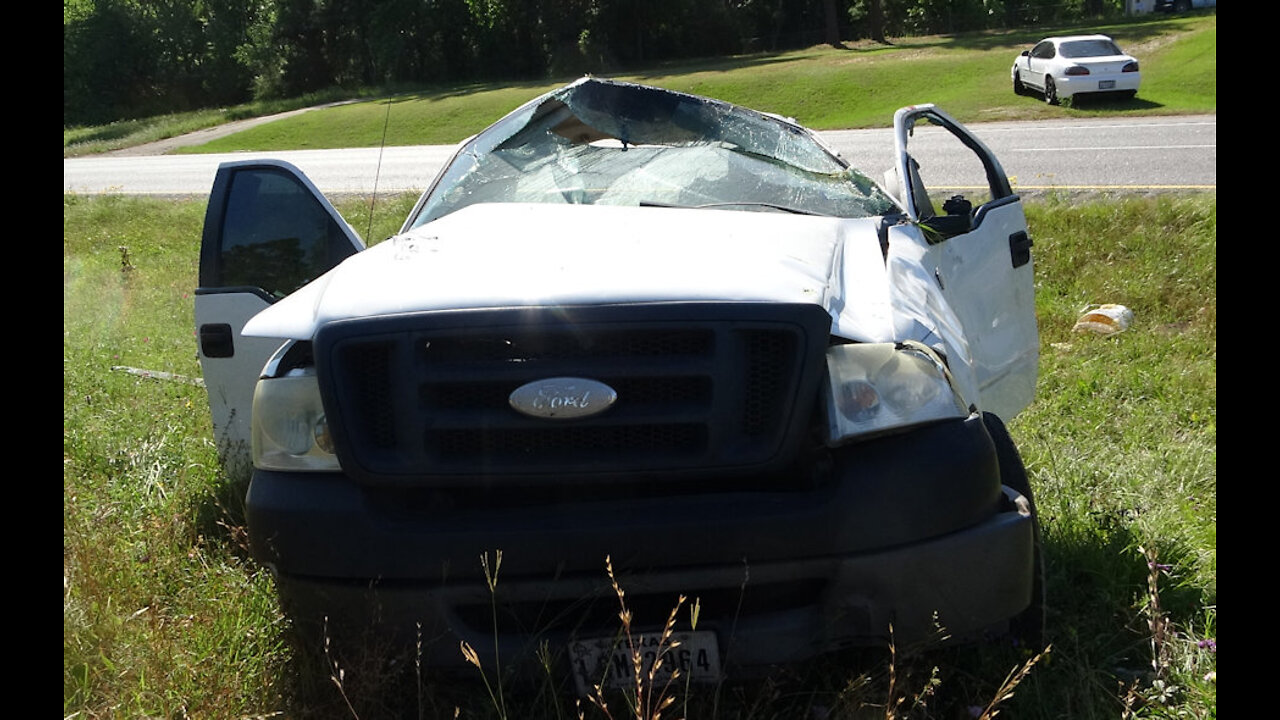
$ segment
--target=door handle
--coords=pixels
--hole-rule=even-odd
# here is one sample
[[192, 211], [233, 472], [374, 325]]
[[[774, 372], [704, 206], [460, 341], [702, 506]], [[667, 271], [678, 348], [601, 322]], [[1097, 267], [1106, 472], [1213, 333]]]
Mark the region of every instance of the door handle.
[[1017, 268], [1030, 262], [1031, 256], [1030, 250], [1033, 243], [1027, 232], [1023, 231], [1019, 231], [1009, 236], [1009, 244], [1012, 263], [1012, 267]]
[[233, 333], [230, 325], [225, 323], [203, 324], [199, 329], [199, 340], [201, 351], [205, 357], [220, 358], [232, 357], [234, 354]]

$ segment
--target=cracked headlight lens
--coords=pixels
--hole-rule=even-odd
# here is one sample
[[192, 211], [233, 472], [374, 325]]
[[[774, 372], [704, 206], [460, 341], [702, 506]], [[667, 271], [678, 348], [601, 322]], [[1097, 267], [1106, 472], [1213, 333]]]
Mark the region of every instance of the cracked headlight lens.
[[318, 384], [313, 370], [296, 370], [283, 377], [261, 379], [255, 388], [252, 421], [252, 443], [254, 466], [261, 469], [292, 471], [339, 471], [340, 467], [335, 454], [330, 431], [321, 401]]
[[827, 350], [828, 377], [824, 396], [828, 421], [826, 444], [834, 446], [853, 439], [905, 428], [941, 419], [966, 417], [968, 412], [951, 385], [945, 366], [933, 352], [918, 344], [869, 343], [834, 346]]

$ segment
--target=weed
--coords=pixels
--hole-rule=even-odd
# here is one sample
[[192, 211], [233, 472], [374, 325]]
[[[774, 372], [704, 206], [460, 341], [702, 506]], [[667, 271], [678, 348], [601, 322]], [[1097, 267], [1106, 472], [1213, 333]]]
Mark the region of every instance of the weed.
[[490, 592], [492, 619], [494, 630], [494, 651], [496, 692], [476, 652], [466, 641], [460, 641], [460, 649], [465, 660], [479, 669], [484, 685], [495, 708], [503, 720], [507, 717], [506, 700], [503, 688], [502, 671], [499, 650], [496, 589], [502, 558], [502, 550], [496, 550], [494, 563], [491, 569], [488, 552], [483, 553], [480, 558], [486, 581]]
[[[696, 631], [701, 611], [701, 603], [700, 598], [695, 598], [693, 603], [690, 607], [690, 627], [691, 631]], [[684, 709], [684, 715], [688, 718], [688, 700], [690, 693], [690, 684], [692, 680], [692, 673], [685, 676], [684, 696], [685, 700]]]
[[345, 673], [331, 652], [331, 639], [328, 629], [328, 616], [324, 620], [324, 647], [325, 657], [329, 667], [329, 675], [330, 679], [336, 687], [352, 716], [358, 720], [359, 716], [346, 693], [344, 685]]
[[[888, 643], [889, 655], [887, 699], [885, 705], [885, 720], [895, 720], [900, 717], [899, 712], [908, 696], [898, 694], [897, 679], [897, 650], [892, 623], [889, 627], [890, 638]], [[929, 678], [918, 692], [913, 695], [911, 704], [908, 706], [905, 717], [909, 717], [915, 710], [927, 704], [927, 699], [936, 692], [940, 683], [938, 676], [938, 666], [931, 667]]]
[[[1173, 564], [1159, 562], [1159, 551], [1153, 547], [1138, 546], [1137, 551], [1147, 563], [1147, 582], [1139, 613], [1145, 619], [1146, 633], [1150, 649], [1150, 671], [1121, 684], [1124, 718], [1136, 717], [1138, 711], [1145, 708], [1158, 712], [1165, 710], [1181, 715], [1176, 708], [1185, 704], [1184, 696], [1191, 694], [1211, 694], [1216, 681], [1216, 669], [1202, 670], [1202, 666], [1215, 667], [1216, 640], [1211, 637], [1194, 638], [1193, 634], [1176, 626], [1170, 613], [1162, 606], [1160, 584], [1161, 577], [1171, 577], [1174, 570]], [[1212, 700], [1200, 698], [1202, 704], [1212, 704]], [[1211, 620], [1206, 623], [1205, 631], [1210, 630]]]
[[[661, 670], [671, 651], [680, 645], [679, 640], [671, 640], [679, 610], [687, 599], [681, 594], [670, 613], [661, 633], [652, 659], [648, 658], [636, 641], [631, 610], [626, 605], [625, 592], [617, 581], [610, 557], [606, 557], [606, 570], [612, 587], [618, 599], [620, 607], [618, 616], [621, 623], [621, 632], [626, 644], [631, 663], [632, 675], [632, 695], [628, 697], [635, 720], [659, 720], [663, 712], [675, 702], [675, 697], [670, 694], [672, 685], [682, 674], [681, 668], [675, 668], [660, 681]], [[600, 684], [596, 684], [587, 698], [603, 711], [606, 716], [612, 720], [613, 716]]]
[[1012, 698], [1016, 687], [1027, 677], [1033, 667], [1051, 652], [1052, 645], [1048, 645], [1044, 650], [1025, 661], [1021, 667], [1015, 667], [1008, 675], [986, 707], [977, 716], [978, 720], [990, 720], [1000, 713], [999, 706]]
[[1149, 549], [1138, 547], [1139, 552], [1143, 554], [1147, 560], [1148, 572], [1147, 600], [1144, 610], [1149, 628], [1152, 653], [1151, 662], [1155, 680], [1164, 681], [1170, 663], [1169, 656], [1171, 648], [1169, 642], [1173, 631], [1168, 615], [1160, 607], [1159, 580], [1160, 575], [1171, 570], [1171, 566], [1158, 563], [1158, 551], [1153, 548]]

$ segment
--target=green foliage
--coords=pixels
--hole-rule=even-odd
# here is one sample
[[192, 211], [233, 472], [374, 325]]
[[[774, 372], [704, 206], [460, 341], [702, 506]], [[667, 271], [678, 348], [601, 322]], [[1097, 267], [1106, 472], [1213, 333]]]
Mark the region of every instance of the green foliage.
[[[891, 46], [866, 43], [841, 49], [818, 46], [801, 51], [661, 66], [642, 74], [617, 77], [704, 95], [792, 117], [815, 130], [885, 126], [899, 106], [933, 101], [964, 122], [1060, 117], [1125, 116], [1216, 111], [1216, 78], [1213, 73], [1217, 18], [1206, 17], [1098, 27], [1138, 53], [1147, 80], [1137, 100], [1056, 107], [1011, 93], [1007, 70], [1013, 56], [1039, 39], [1041, 31], [980, 33], [951, 38], [931, 37], [900, 41]], [[562, 84], [556, 82], [456, 86], [396, 94], [381, 99], [321, 109], [255, 127], [182, 152], [221, 152], [454, 143], [480, 130], [526, 100]], [[1175, 85], [1162, 79], [1171, 71], [1188, 80]], [[98, 143], [77, 145], [75, 152], [85, 152]], [[940, 84], [934, 78], [946, 75], [948, 82]]]
[[[204, 390], [180, 380], [164, 381], [115, 370], [120, 365], [198, 378], [191, 307], [204, 202], [104, 196], [64, 195], [64, 716], [234, 718], [284, 716], [387, 717], [395, 703], [422, 717], [496, 717], [499, 713], [482, 686], [415, 670], [412, 655], [390, 655], [378, 646], [332, 647], [285, 624], [278, 611], [270, 578], [244, 551], [242, 491], [218, 470]], [[1037, 401], [1009, 425], [1025, 459], [1044, 525], [1051, 653], [1038, 660], [999, 709], [1016, 718], [1216, 717], [1216, 197], [1214, 193], [1118, 197], [1052, 194], [1028, 200], [1042, 340]], [[886, 717], [883, 704], [895, 703], [899, 718], [970, 717], [1004, 694], [1000, 685], [1041, 650], [979, 644], [931, 652], [851, 653], [779, 671], [759, 683], [677, 691], [677, 706], [689, 717], [867, 717]], [[374, 239], [393, 233], [415, 198], [395, 196], [371, 201], [353, 197], [338, 204], [352, 225]], [[570, 701], [553, 693], [508, 684], [503, 702], [507, 715], [534, 718], [576, 717]], [[1123, 303], [1136, 313], [1132, 328], [1113, 337], [1073, 332], [1074, 323], [1086, 306]]]
[[1112, 21], [1122, 18], [1120, 0], [784, 0], [729, 2], [714, 0], [314, 0], [79, 0], [64, 3], [64, 125], [95, 124], [317, 92], [325, 88], [409, 84], [452, 84], [477, 81], [543, 80], [561, 74], [615, 73], [668, 61], [792, 49], [886, 35], [870, 31], [868, 7], [882, 7], [883, 29], [892, 37]]
[[157, 3], [134, 0], [83, 0], [64, 8], [64, 125], [95, 124], [208, 107], [247, 100], [248, 70], [235, 59], [236, 48], [244, 42], [255, 5], [249, 0], [179, 0]]

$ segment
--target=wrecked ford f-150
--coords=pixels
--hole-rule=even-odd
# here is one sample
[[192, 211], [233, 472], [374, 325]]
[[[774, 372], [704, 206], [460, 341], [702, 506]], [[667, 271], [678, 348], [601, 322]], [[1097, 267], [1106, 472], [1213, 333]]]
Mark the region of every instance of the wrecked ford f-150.
[[[699, 625], [679, 624], [686, 668], [697, 679], [718, 678], [725, 669], [796, 661], [850, 646], [928, 640], [941, 628], [956, 638], [1038, 624], [1041, 591], [1037, 522], [1024, 468], [1003, 424], [1033, 399], [1038, 359], [1030, 245], [1023, 208], [998, 161], [970, 131], [930, 104], [903, 108], [894, 117], [894, 162], [874, 181], [791, 120], [662, 89], [588, 77], [532, 100], [462, 144], [394, 236], [369, 248], [298, 169], [274, 159], [227, 162], [217, 171], [205, 221], [196, 307], [200, 351], [219, 447], [229, 468], [252, 466], [245, 509], [253, 554], [274, 573], [284, 609], [294, 618], [417, 629], [425, 665], [460, 666], [465, 641], [484, 663], [517, 663], [541, 646], [557, 652], [566, 674], [596, 683], [608, 672], [619, 604], [604, 569], [609, 557], [640, 631], [660, 630], [680, 594], [699, 601]], [[922, 155], [944, 140], [966, 155], [977, 180], [936, 209], [924, 179]], [[501, 580], [492, 588], [480, 558], [502, 553]]]

